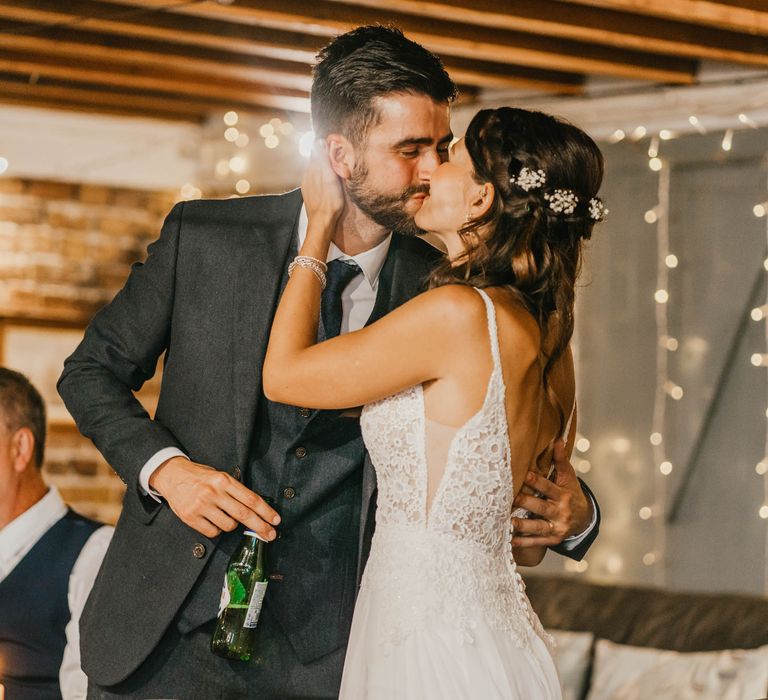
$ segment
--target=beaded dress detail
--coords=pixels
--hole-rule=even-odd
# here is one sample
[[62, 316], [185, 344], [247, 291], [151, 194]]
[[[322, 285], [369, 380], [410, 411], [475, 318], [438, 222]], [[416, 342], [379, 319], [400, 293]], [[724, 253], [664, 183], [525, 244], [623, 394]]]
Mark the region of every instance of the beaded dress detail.
[[511, 521], [513, 490], [505, 396], [494, 305], [487, 293], [477, 289], [485, 302], [493, 365], [483, 405], [453, 436], [443, 474], [431, 503], [427, 501], [426, 433], [423, 388], [420, 384], [364, 407], [361, 419], [363, 436], [377, 474], [378, 496], [375, 532], [356, 607], [343, 675], [341, 698], [360, 700], [364, 698], [560, 698], [560, 688], [551, 655], [551, 638], [546, 634], [531, 607], [513, 557]]

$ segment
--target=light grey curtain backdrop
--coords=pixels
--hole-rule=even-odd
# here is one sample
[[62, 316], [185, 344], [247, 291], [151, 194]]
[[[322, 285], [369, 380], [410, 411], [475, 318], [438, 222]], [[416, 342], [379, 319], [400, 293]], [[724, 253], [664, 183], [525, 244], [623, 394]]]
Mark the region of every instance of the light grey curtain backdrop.
[[[657, 251], [656, 224], [645, 223], [644, 213], [656, 206], [659, 175], [648, 167], [648, 137], [637, 143], [601, 144], [607, 161], [602, 193], [611, 213], [608, 222], [597, 227], [587, 253], [577, 303], [576, 334], [579, 430], [592, 444], [584, 455], [592, 467], [584, 476], [598, 496], [604, 514], [601, 535], [587, 558], [588, 569], [574, 575], [593, 580], [663, 585], [684, 590], [766, 592], [766, 521], [758, 516], [764, 500], [764, 479], [754, 469], [764, 454], [768, 398], [766, 368], [751, 365], [751, 354], [765, 352], [765, 326], [749, 319], [750, 309], [765, 302], [766, 219], [754, 216], [753, 206], [768, 199], [768, 130], [736, 131], [730, 153], [721, 148], [723, 133], [686, 136], [660, 143], [659, 154], [670, 169], [669, 249], [679, 257], [678, 267], [669, 271], [668, 332], [680, 341], [678, 351], [669, 353], [669, 376], [686, 391], [681, 401], [668, 400], [663, 442], [674, 471], [667, 477], [660, 476], [650, 441], [656, 381], [656, 301]], [[644, 520], [639, 517], [641, 507], [654, 505], [655, 482], [661, 477], [668, 511]], [[563, 572], [567, 563], [550, 552], [541, 571]], [[674, 521], [669, 518], [678, 489], [683, 489]], [[655, 564], [645, 564], [642, 557], [655, 550], [660, 557]]]

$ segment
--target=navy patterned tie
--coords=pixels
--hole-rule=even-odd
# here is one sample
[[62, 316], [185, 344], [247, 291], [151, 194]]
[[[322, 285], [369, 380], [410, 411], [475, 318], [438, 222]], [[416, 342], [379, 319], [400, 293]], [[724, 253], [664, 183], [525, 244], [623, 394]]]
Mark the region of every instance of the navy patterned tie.
[[360, 267], [352, 260], [344, 261], [337, 259], [328, 263], [327, 280], [326, 286], [322, 294], [321, 307], [321, 312], [325, 334], [325, 339], [329, 339], [339, 335], [341, 328], [343, 310], [341, 296], [343, 291], [355, 277], [361, 273]]

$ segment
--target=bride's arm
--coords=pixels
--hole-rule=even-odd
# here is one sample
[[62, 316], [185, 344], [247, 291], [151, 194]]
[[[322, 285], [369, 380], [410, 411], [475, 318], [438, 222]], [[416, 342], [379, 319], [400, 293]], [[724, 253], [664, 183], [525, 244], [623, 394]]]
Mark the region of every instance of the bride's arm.
[[[472, 289], [460, 286], [446, 286], [420, 295], [377, 322], [358, 331], [338, 336], [320, 344], [316, 343], [321, 297], [321, 285], [313, 270], [296, 266], [287, 284], [274, 319], [263, 372], [264, 394], [272, 401], [321, 409], [348, 408], [362, 405], [423, 382], [443, 377], [462, 363], [471, 337], [482, 338], [487, 334], [483, 301]], [[344, 207], [344, 194], [326, 155], [317, 153], [302, 184], [309, 220], [307, 235], [300, 254], [325, 261], [337, 219]]]
[[296, 268], [284, 291], [273, 324], [263, 372], [263, 390], [268, 399], [283, 403], [321, 409], [351, 408], [375, 401], [417, 384], [447, 376], [458, 363], [460, 339], [474, 330], [475, 337], [482, 337], [485, 320], [481, 298], [471, 288], [447, 286], [420, 295], [368, 327], [316, 344], [316, 337], [319, 315], [321, 287], [313, 272], [303, 268]]

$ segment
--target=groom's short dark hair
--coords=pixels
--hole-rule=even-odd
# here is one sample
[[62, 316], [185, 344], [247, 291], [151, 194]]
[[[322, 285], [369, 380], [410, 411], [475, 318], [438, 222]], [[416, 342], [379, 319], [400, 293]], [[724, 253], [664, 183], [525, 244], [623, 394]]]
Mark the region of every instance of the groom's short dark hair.
[[393, 93], [405, 93], [425, 95], [438, 102], [452, 102], [457, 94], [457, 88], [448, 75], [440, 59], [422, 46], [406, 38], [400, 30], [392, 27], [374, 25], [359, 27], [337, 37], [319, 52], [313, 71], [313, 82], [311, 92], [311, 109], [314, 132], [320, 137], [336, 132], [342, 134], [355, 144], [363, 142], [368, 128], [378, 119], [374, 99]]

